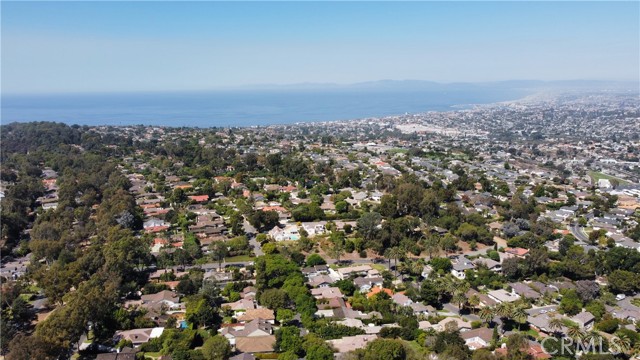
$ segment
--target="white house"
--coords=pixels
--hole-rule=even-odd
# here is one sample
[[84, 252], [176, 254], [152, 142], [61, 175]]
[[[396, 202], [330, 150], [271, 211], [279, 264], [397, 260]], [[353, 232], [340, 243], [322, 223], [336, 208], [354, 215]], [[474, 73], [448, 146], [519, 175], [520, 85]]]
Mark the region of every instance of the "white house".
[[298, 227], [296, 225], [290, 224], [283, 228], [275, 227], [267, 233], [270, 237], [277, 241], [295, 241], [300, 239], [300, 235]]

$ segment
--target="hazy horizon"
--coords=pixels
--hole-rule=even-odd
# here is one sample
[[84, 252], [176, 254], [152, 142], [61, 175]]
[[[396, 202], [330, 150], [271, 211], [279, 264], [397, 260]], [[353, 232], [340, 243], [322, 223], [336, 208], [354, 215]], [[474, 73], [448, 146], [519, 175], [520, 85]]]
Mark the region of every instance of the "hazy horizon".
[[2, 93], [10, 94], [96, 93], [170, 91], [206, 91], [255, 87], [315, 84], [350, 84], [377, 81], [381, 79], [431, 81], [442, 83], [479, 83], [533, 79], [540, 81], [602, 80], [611, 81], [637, 81], [640, 76], [640, 47], [639, 2], [348, 2], [183, 2], [13, 2], [2, 1]]
[[543, 80], [527, 79], [515, 79], [507, 80], [470, 82], [464, 81], [448, 82], [414, 79], [380, 79], [359, 82], [347, 83], [328, 82], [324, 83], [316, 82], [281, 83], [262, 83], [194, 89], [189, 89], [117, 90], [76, 91], [54, 92], [2, 92], [6, 96], [36, 96], [59, 95], [74, 95], [89, 94], [94, 95], [123, 94], [184, 93], [254, 91], [272, 91], [301, 90], [305, 91], [340, 90], [354, 90], [358, 89], [379, 90], [389, 90], [389, 86], [404, 91], [415, 89], [422, 89], [426, 86], [450, 87], [455, 86], [485, 86], [489, 87], [496, 86], [504, 86], [515, 84], [508, 87], [531, 87], [535, 89], [551, 89], [566, 86], [562, 89], [582, 89], [578, 86], [591, 90], [602, 90], [597, 85], [616, 85], [640, 91], [640, 80], [580, 79]]

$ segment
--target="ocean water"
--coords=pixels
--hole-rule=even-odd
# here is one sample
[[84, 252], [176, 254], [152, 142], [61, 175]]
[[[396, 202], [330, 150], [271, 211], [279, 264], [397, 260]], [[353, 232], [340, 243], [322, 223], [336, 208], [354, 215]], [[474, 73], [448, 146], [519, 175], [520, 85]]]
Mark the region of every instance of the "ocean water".
[[178, 92], [42, 95], [8, 95], [2, 97], [1, 112], [1, 123], [39, 121], [52, 121], [83, 125], [141, 125], [212, 127], [245, 126], [283, 124], [303, 122], [357, 119], [367, 117], [379, 117], [409, 113], [452, 110], [470, 104], [483, 104], [518, 99], [528, 94], [523, 91], [508, 89], [476, 89], [474, 90], [434, 91], [424, 90], [405, 91], [306, 90], [290, 90]]

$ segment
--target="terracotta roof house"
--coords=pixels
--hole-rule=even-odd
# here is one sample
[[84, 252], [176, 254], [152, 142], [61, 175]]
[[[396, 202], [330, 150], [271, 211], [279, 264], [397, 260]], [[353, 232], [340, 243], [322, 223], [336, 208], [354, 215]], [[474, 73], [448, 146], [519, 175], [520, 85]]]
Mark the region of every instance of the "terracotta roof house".
[[528, 254], [529, 250], [522, 248], [509, 248], [509, 247], [504, 249], [505, 253], [516, 257], [523, 258]]
[[391, 297], [393, 296], [393, 292], [391, 289], [379, 287], [373, 287], [369, 293], [367, 293], [367, 298], [369, 298], [381, 292], [383, 292], [390, 296]]
[[[528, 346], [526, 350], [534, 359], [550, 359], [552, 356], [546, 352], [544, 350], [540, 344], [536, 342], [532, 342], [530, 341]], [[505, 346], [495, 350], [494, 352], [502, 355], [506, 355], [507, 351], [506, 344], [502, 344]]]
[[187, 197], [189, 198], [189, 199], [195, 202], [204, 203], [202, 202], [207, 202], [209, 199], [209, 195], [192, 195]]

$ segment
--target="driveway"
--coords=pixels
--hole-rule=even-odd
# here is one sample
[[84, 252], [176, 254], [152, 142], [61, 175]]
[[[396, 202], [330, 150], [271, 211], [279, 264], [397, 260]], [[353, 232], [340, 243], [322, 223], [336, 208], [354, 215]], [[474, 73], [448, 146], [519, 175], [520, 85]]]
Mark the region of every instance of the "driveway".
[[243, 228], [251, 246], [256, 257], [264, 255], [263, 251], [261, 249], [261, 245], [257, 242], [256, 237], [257, 231], [248, 221], [244, 220], [243, 224]]

